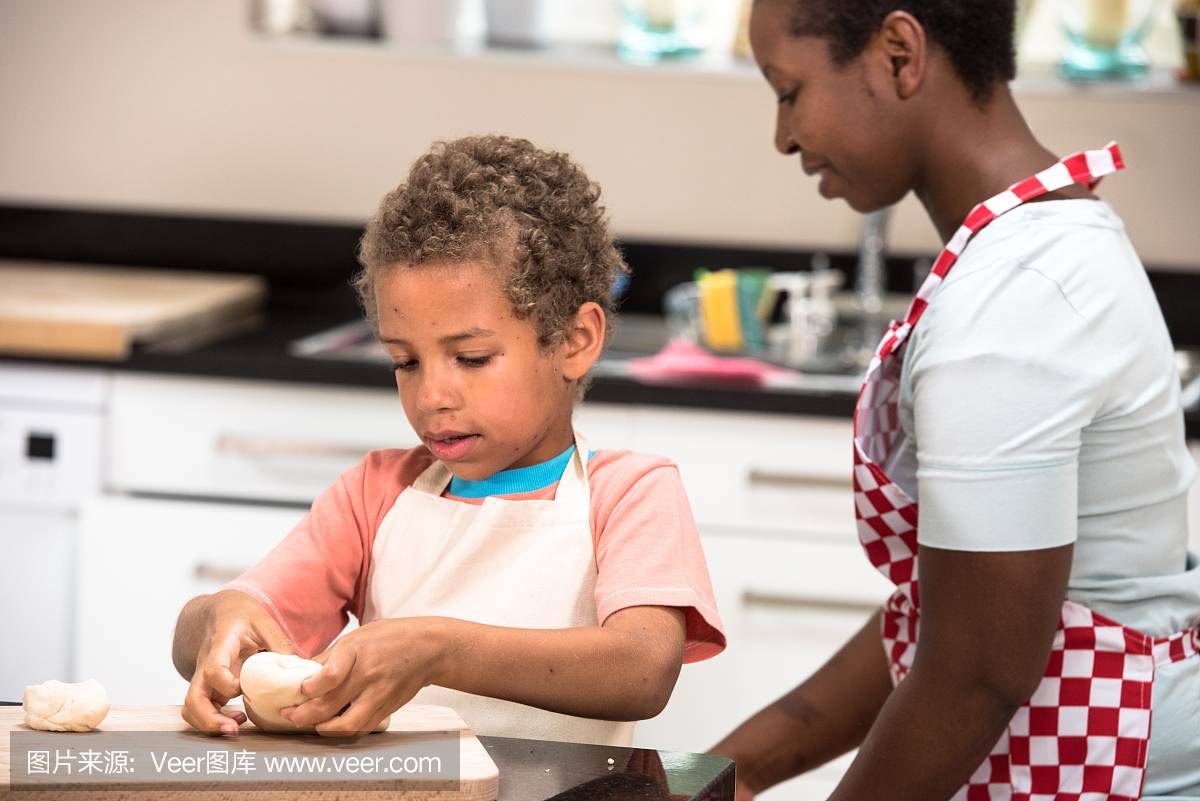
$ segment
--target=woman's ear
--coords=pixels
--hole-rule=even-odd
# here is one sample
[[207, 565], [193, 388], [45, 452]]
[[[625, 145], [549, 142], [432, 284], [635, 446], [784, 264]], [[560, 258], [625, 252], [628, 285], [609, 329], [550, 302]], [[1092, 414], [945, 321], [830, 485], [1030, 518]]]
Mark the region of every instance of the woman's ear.
[[581, 306], [559, 351], [562, 360], [561, 369], [563, 377], [568, 380], [576, 380], [584, 376], [599, 357], [604, 345], [606, 326], [606, 317], [602, 308], [596, 302], [587, 302]]
[[926, 64], [928, 42], [922, 25], [910, 13], [903, 11], [892, 11], [885, 19], [873, 42], [873, 46], [881, 57], [889, 62], [897, 98], [908, 99], [914, 95], [923, 81]]

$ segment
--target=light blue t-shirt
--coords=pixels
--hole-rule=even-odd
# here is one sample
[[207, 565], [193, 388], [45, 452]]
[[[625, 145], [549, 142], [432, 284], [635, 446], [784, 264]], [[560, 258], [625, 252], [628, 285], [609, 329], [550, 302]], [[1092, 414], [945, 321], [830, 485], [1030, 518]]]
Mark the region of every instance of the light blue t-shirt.
[[[1025, 204], [990, 223], [971, 241], [911, 334], [902, 369], [900, 419], [908, 441], [885, 469], [920, 505], [919, 542], [930, 547], [969, 551], [1035, 550], [1075, 543], [1068, 598], [1148, 635], [1163, 636], [1193, 625], [1200, 616], [1200, 570], [1187, 552], [1186, 492], [1197, 471], [1185, 445], [1179, 381], [1171, 342], [1150, 284], [1120, 220], [1106, 203], [1082, 199]], [[1156, 795], [1193, 787], [1200, 796], [1200, 658], [1192, 658], [1157, 670], [1145, 794]]]

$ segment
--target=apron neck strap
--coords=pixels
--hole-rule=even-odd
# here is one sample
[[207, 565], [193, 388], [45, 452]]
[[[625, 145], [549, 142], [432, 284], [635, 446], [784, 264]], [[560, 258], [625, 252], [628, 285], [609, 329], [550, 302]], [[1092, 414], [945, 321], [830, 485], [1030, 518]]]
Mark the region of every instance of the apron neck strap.
[[555, 501], [590, 504], [590, 489], [587, 474], [587, 465], [589, 450], [588, 442], [583, 435], [575, 431], [575, 450], [570, 459], [559, 482], [555, 495]]
[[1111, 142], [1102, 149], [1075, 153], [1064, 158], [1052, 166], [1016, 184], [975, 206], [938, 256], [929, 274], [916, 293], [903, 323], [893, 323], [881, 341], [867, 370], [868, 375], [874, 372], [885, 358], [898, 348], [921, 317], [945, 276], [956, 261], [973, 235], [999, 216], [1031, 199], [1076, 183], [1084, 183], [1091, 189], [1096, 187], [1103, 176], [1124, 168], [1123, 158], [1116, 142]]

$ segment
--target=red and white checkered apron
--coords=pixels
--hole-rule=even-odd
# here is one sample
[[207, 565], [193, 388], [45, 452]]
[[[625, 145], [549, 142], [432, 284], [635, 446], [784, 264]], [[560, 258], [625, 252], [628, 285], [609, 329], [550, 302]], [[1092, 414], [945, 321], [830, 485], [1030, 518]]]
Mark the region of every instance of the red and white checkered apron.
[[[1073, 602], [1065, 600], [1047, 671], [1032, 698], [1019, 709], [987, 759], [953, 798], [957, 801], [1107, 801], [1131, 800], [1140, 797], [1150, 729], [1152, 683], [1156, 666], [1184, 659], [1200, 651], [1200, 628], [1154, 639], [1107, 619]], [[1115, 142], [1101, 150], [1077, 153], [976, 206], [945, 247], [913, 301], [903, 322], [892, 322], [872, 360], [855, 410], [854, 488], [859, 539], [873, 565], [898, 587], [883, 609], [882, 635], [893, 682], [898, 683], [911, 668], [917, 643], [919, 612], [917, 545], [918, 506], [881, 468], [903, 437], [898, 412], [901, 366], [908, 336], [971, 236], [999, 215], [1038, 195], [1078, 182], [1094, 187], [1102, 176], [1125, 166]]]

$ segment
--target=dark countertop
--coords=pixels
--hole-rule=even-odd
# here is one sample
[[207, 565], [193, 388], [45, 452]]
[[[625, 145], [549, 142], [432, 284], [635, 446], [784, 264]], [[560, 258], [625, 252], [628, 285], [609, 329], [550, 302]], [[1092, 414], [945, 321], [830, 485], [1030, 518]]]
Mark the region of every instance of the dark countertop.
[[[648, 749], [486, 736], [478, 736], [499, 771], [498, 801], [671, 801], [733, 801], [735, 789], [735, 764], [727, 758], [705, 754]], [[21, 706], [18, 701], [0, 701], [0, 707], [13, 708]], [[151, 794], [147, 791], [126, 793], [132, 798]]]
[[480, 736], [480, 740], [500, 770], [499, 801], [599, 801], [606, 799], [625, 801], [682, 801], [689, 798], [698, 801], [734, 801], [735, 764], [724, 757], [680, 752]]
[[[288, 345], [294, 341], [362, 317], [351, 291], [345, 285], [319, 289], [273, 289], [264, 326], [251, 332], [182, 353], [162, 353], [139, 349], [126, 361], [99, 364], [123, 371], [174, 374], [363, 387], [395, 388], [393, 373], [388, 367], [376, 363], [301, 358], [289, 354]], [[853, 412], [855, 394], [842, 391], [818, 390], [768, 390], [745, 384], [694, 383], [670, 385], [650, 385], [600, 368], [588, 393], [588, 399], [600, 402], [850, 417]], [[96, 366], [97, 362], [39, 358], [26, 360]], [[16, 361], [19, 357], [2, 356]]]
[[[320, 290], [274, 290], [262, 328], [183, 353], [160, 353], [137, 349], [127, 361], [106, 363], [89, 361], [1, 356], [5, 360], [110, 367], [125, 371], [347, 386], [394, 388], [393, 372], [383, 364], [303, 358], [290, 355], [287, 347], [294, 341], [361, 317], [351, 290], [344, 285]], [[842, 389], [762, 388], [756, 385], [695, 382], [666, 385], [645, 383], [614, 370], [611, 363], [599, 365], [587, 399], [598, 402], [842, 417], [853, 415], [855, 393]], [[1200, 409], [1184, 414], [1189, 439], [1200, 439]]]
[[[319, 222], [139, 213], [83, 208], [0, 205], [0, 258], [26, 259], [261, 274], [269, 280], [272, 292], [264, 328], [185, 353], [136, 352], [129, 360], [110, 366], [121, 370], [350, 386], [394, 387], [392, 373], [382, 365], [297, 358], [288, 354], [289, 343], [360, 317], [347, 281], [357, 268], [355, 253], [362, 226]], [[840, 388], [765, 389], [749, 385], [701, 383], [649, 385], [601, 365], [587, 398], [599, 402], [851, 417], [856, 393]], [[663, 290], [689, 278], [696, 267], [720, 268], [756, 265], [779, 269], [808, 269], [816, 254], [792, 250], [623, 241], [620, 245], [633, 272], [621, 311], [645, 315], [659, 314]], [[1181, 347], [1200, 348], [1200, 272], [1154, 271], [1148, 273], [1174, 341]], [[912, 292], [913, 258], [888, 258], [888, 291]], [[853, 254], [826, 254], [833, 266], [846, 272], [848, 285], [853, 285], [856, 263]], [[1200, 410], [1186, 414], [1189, 437], [1200, 438]]]

